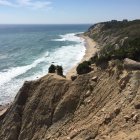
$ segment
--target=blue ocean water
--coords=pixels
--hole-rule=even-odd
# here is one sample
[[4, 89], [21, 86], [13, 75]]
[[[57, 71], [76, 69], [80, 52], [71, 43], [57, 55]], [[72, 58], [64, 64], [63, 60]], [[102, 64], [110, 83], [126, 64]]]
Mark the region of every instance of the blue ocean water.
[[64, 69], [64, 73], [65, 73], [81, 60], [85, 52], [84, 40], [76, 36], [76, 34], [86, 31], [90, 25], [0, 25], [0, 104], [3, 104], [11, 102], [24, 82], [24, 81], [29, 80], [34, 80], [42, 76], [47, 74], [49, 66], [53, 63], [57, 65], [62, 65]]

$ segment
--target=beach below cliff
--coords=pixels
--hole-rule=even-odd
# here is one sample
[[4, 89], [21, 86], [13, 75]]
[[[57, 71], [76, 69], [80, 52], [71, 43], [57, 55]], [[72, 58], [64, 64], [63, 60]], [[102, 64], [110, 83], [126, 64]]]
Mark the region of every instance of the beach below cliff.
[[77, 71], [76, 73], [76, 69], [78, 65], [78, 64], [83, 62], [84, 61], [88, 61], [91, 57], [95, 55], [98, 50], [97, 45], [97, 43], [92, 39], [87, 36], [84, 36], [82, 33], [81, 35], [77, 35], [80, 37], [84, 39], [85, 43], [85, 47], [86, 49], [85, 54], [79, 63], [76, 64], [75, 66], [66, 73], [66, 77], [67, 79], [71, 79], [71, 76], [76, 75]]
[[88, 29], [90, 25], [34, 25], [25, 25], [27, 26], [22, 25], [20, 26], [16, 25], [12, 26], [4, 25], [4, 29], [2, 25], [0, 26], [1, 39], [0, 44], [0, 83], [0, 105], [4, 105], [9, 103], [13, 101], [17, 93], [22, 86], [25, 81], [37, 80], [48, 73], [48, 69], [51, 64], [58, 65], [62, 66], [64, 70], [64, 75], [75, 65], [82, 59], [85, 53], [84, 40], [76, 35], [84, 32]]
[[[87, 36], [85, 36], [81, 34], [77, 36], [81, 37], [80, 38], [84, 39], [85, 43], [85, 49], [86, 47], [85, 54], [81, 60], [81, 61], [71, 68], [66, 74], [66, 79], [71, 80], [71, 76], [76, 75], [77, 74], [76, 69], [79, 63], [83, 62], [83, 61], [87, 61], [98, 51], [97, 44], [95, 41]], [[7, 104], [3, 106], [0, 106], [0, 116], [6, 111], [9, 106], [9, 104]]]

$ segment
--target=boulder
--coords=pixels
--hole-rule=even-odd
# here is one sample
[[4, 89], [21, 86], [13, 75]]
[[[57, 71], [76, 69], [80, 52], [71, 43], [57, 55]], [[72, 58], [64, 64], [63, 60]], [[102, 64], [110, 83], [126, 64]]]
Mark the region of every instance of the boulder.
[[127, 58], [125, 59], [124, 60], [124, 68], [129, 69], [136, 70], [140, 70], [140, 62], [135, 61], [128, 58]]
[[127, 123], [129, 121], [131, 117], [127, 115], [125, 115], [124, 118]]
[[135, 114], [132, 119], [135, 123], [138, 121], [139, 117], [139, 115], [137, 114]]
[[94, 76], [91, 80], [95, 82], [97, 82], [98, 78], [97, 76]]
[[76, 75], [72, 75], [71, 78], [72, 82], [73, 81], [78, 78], [77, 77]]
[[135, 105], [135, 109], [140, 109], [140, 101], [139, 103], [135, 103], [134, 107]]

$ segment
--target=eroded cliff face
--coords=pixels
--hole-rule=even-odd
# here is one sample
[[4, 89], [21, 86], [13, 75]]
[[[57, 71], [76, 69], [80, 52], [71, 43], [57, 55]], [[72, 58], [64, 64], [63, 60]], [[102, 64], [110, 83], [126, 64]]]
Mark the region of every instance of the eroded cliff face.
[[140, 75], [140, 71], [128, 71], [124, 70], [120, 72], [116, 67], [108, 67], [105, 71], [93, 66], [95, 70], [87, 74], [81, 75], [74, 81], [67, 80], [59, 76], [55, 75], [49, 74], [42, 78], [36, 81], [26, 82], [20, 90], [14, 102], [3, 117], [0, 120], [0, 139], [3, 140], [71, 140], [69, 139], [78, 140], [88, 140], [92, 139], [99, 140], [105, 139], [106, 140], [129, 140], [140, 139]]

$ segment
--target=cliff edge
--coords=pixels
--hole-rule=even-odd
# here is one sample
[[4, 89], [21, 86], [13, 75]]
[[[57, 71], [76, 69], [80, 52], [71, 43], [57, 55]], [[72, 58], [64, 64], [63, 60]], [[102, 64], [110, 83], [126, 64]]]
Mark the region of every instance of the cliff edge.
[[20, 90], [14, 102], [4, 115], [6, 115], [0, 119], [0, 139], [5, 140], [54, 140], [52, 139], [61, 140], [73, 139], [76, 140], [86, 140], [93, 139], [98, 140], [107, 139], [117, 140], [126, 139], [124, 140], [140, 138], [140, 115], [140, 75], [140, 71], [128, 72], [124, 71], [120, 74], [116, 68], [111, 67], [105, 71], [97, 69], [92, 72], [91, 73], [79, 76], [74, 82], [70, 81], [58, 76], [50, 74], [36, 81], [26, 82]]

